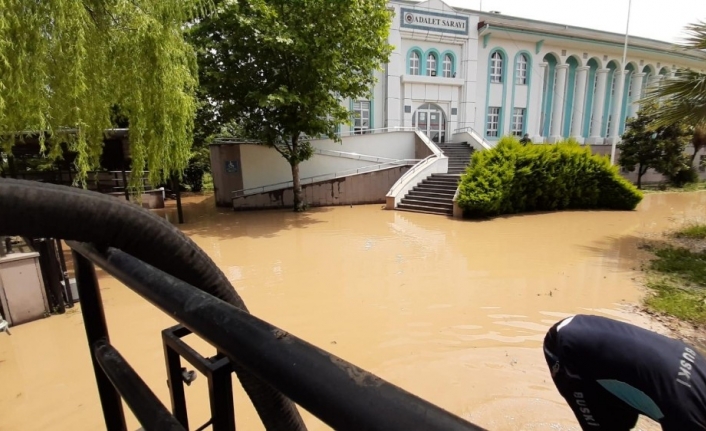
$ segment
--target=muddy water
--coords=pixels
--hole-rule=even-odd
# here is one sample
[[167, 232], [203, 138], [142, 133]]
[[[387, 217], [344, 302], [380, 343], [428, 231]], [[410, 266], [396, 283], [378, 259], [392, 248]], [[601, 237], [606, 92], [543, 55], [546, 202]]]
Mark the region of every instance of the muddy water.
[[[236, 213], [212, 209], [212, 199], [190, 197], [185, 204], [186, 223], [183, 228], [220, 266], [255, 314], [283, 328], [457, 414], [491, 430], [578, 430], [571, 413], [552, 385], [541, 352], [541, 341], [547, 328], [562, 317], [575, 313], [594, 313], [626, 320], [660, 331], [656, 324], [628, 312], [630, 305], [640, 302], [641, 293], [633, 280], [640, 257], [635, 247], [638, 236], [667, 229], [683, 221], [706, 216], [706, 193], [649, 195], [636, 212], [571, 212], [507, 217], [484, 222], [454, 221], [443, 217], [381, 210], [379, 206], [369, 206], [316, 209], [304, 214], [281, 212]], [[80, 311], [76, 309], [67, 314], [16, 327], [11, 337], [0, 334], [0, 431], [102, 429], [102, 417], [87, 350]], [[99, 273], [112, 341], [166, 403], [169, 400], [159, 331], [175, 323], [110, 277]], [[192, 430], [208, 419], [205, 378], [200, 377], [187, 390]], [[238, 389], [235, 396], [239, 430], [263, 429], [245, 395]], [[304, 412], [310, 430], [329, 429]], [[189, 339], [202, 353], [213, 353], [202, 341]], [[158, 214], [173, 220], [175, 211], [168, 209]], [[652, 424], [641, 422], [641, 430], [659, 429]], [[137, 421], [129, 417], [129, 429], [138, 429]]]

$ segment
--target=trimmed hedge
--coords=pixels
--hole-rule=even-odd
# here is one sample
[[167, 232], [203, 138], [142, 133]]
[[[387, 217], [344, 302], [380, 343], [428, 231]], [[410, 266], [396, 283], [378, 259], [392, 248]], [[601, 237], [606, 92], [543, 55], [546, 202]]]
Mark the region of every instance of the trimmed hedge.
[[534, 211], [550, 211], [570, 209], [598, 209], [633, 210], [643, 198], [642, 193], [627, 180], [620, 175], [617, 167], [611, 165], [607, 157], [592, 154], [589, 147], [583, 147], [572, 141], [549, 145], [522, 145], [516, 138], [504, 137], [494, 149], [474, 153], [471, 163], [461, 180], [458, 203], [466, 215], [478, 217]]

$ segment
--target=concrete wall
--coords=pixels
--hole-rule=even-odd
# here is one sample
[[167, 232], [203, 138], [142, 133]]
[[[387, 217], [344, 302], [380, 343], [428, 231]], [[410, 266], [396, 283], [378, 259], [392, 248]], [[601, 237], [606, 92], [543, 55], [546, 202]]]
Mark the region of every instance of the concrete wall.
[[[243, 189], [243, 179], [241, 165], [240, 145], [224, 145], [210, 145], [210, 153], [211, 169], [213, 178], [215, 198], [217, 206], [228, 206], [232, 205], [231, 193], [235, 190], [239, 190]], [[234, 162], [236, 169], [226, 169], [228, 162]]]
[[[666, 180], [664, 176], [656, 172], [652, 169], [649, 169], [646, 174], [642, 176], [642, 184], [658, 183]], [[706, 159], [706, 149], [700, 151], [696, 156], [694, 164], [701, 180], [706, 180], [706, 169], [699, 167], [701, 155]], [[595, 154], [605, 155], [610, 157], [611, 151], [611, 146], [607, 145], [591, 145], [591, 151]], [[621, 168], [621, 174], [634, 183], [637, 181], [637, 173], [624, 171]], [[693, 146], [688, 146], [685, 152], [690, 156], [693, 152]], [[620, 150], [616, 148], [616, 161], [620, 154]]]
[[[306, 203], [311, 206], [325, 206], [384, 203], [386, 194], [392, 186], [409, 168], [407, 165], [373, 172], [345, 177], [302, 186]], [[285, 208], [293, 205], [293, 193], [292, 188], [263, 193], [233, 199], [232, 206], [237, 210], [275, 208]]]
[[[248, 144], [217, 144], [211, 146], [211, 156], [216, 202], [220, 206], [232, 206], [232, 191], [261, 187], [291, 181], [291, 168], [287, 161], [275, 150], [264, 146]], [[415, 133], [411, 132], [395, 132], [344, 137], [340, 143], [325, 139], [310, 141], [315, 148], [335, 151], [354, 153], [393, 159], [415, 159], [416, 148], [418, 139]], [[300, 164], [300, 178], [306, 178], [374, 165], [374, 162], [319, 154], [315, 154], [311, 159]], [[226, 168], [227, 162], [232, 162], [230, 172]]]

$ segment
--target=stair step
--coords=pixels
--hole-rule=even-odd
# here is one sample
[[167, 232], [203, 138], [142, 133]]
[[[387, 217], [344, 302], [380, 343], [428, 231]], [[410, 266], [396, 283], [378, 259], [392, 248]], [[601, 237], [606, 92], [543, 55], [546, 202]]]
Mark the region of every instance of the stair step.
[[456, 175], [448, 174], [436, 173], [431, 175], [432, 178], [440, 177], [445, 178], [453, 177], [458, 178], [458, 176]]
[[431, 214], [450, 215], [454, 212], [452, 209], [450, 210], [419, 205], [399, 204], [396, 209], [407, 211]]
[[403, 198], [400, 202], [401, 204], [408, 205], [426, 206], [428, 207], [445, 209], [449, 210], [453, 210], [453, 201], [447, 202], [439, 202], [423, 200]]
[[422, 183], [440, 184], [447, 185], [453, 185], [457, 184], [458, 180], [458, 179], [453, 177], [447, 178], [429, 177], [422, 181]]
[[419, 192], [411, 191], [401, 200], [403, 201], [407, 199], [414, 200], [419, 200], [431, 202], [442, 203], [453, 203], [453, 195], [447, 194], [448, 195], [429, 196], [424, 192]]
[[457, 189], [457, 185], [454, 184], [450, 185], [431, 184], [422, 182], [415, 187], [419, 188], [423, 188], [431, 191], [432, 190], [447, 191], [451, 190], [455, 191]]
[[453, 197], [457, 189], [440, 190], [415, 187], [412, 191], [417, 192], [435, 193], [447, 196]]

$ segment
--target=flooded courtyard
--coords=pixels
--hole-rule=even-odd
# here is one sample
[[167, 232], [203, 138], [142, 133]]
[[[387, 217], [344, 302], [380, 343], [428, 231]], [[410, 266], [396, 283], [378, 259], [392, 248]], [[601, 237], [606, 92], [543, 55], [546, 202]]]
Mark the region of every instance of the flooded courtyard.
[[[452, 412], [490, 430], [579, 430], [573, 415], [552, 384], [540, 347], [545, 331], [560, 318], [576, 313], [598, 314], [629, 321], [651, 329], [662, 330], [657, 324], [631, 311], [644, 294], [636, 281], [642, 256], [636, 245], [641, 235], [660, 232], [686, 220], [701, 219], [706, 215], [706, 192], [648, 195], [635, 212], [567, 212], [503, 217], [488, 221], [458, 221], [439, 216], [382, 210], [379, 205], [314, 209], [301, 215], [283, 211], [235, 213], [226, 209], [214, 210], [212, 198], [189, 197], [185, 204], [185, 231], [223, 270], [254, 314], [282, 328]], [[64, 314], [13, 328], [11, 337], [0, 333], [0, 431], [104, 429], [79, 307]], [[175, 322], [106, 274], [99, 272], [111, 340], [167, 406], [169, 401], [160, 331]], [[205, 377], [201, 376], [186, 390], [192, 429], [208, 421]], [[253, 408], [236, 382], [236, 420], [239, 430], [263, 430]], [[303, 411], [309, 430], [329, 429]], [[202, 342], [190, 337], [186, 339], [204, 353], [214, 353]], [[157, 213], [174, 221], [173, 209]], [[659, 429], [652, 424], [641, 422], [641, 430]], [[140, 427], [133, 418], [128, 418], [131, 430]]]

